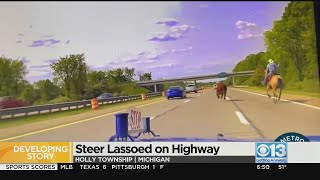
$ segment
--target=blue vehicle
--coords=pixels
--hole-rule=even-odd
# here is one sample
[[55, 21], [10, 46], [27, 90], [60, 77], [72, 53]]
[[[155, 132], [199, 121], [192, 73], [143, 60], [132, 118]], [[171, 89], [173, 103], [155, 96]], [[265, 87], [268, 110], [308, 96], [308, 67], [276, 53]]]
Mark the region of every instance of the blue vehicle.
[[167, 99], [179, 97], [177, 98], [186, 98], [186, 93], [184, 89], [180, 86], [173, 86], [169, 87], [169, 88], [166, 93]]
[[220, 78], [224, 78], [227, 77], [228, 74], [226, 72], [222, 72], [218, 74], [219, 79]]

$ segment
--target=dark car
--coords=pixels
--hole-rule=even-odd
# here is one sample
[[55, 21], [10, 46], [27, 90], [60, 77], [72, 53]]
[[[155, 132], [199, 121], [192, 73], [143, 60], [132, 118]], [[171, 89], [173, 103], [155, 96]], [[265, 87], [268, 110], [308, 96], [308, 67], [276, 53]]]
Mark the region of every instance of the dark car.
[[9, 96], [5, 96], [7, 97], [0, 97], [0, 109], [14, 108], [21, 107], [27, 105], [21, 100], [19, 100]]
[[167, 97], [167, 99], [179, 97], [180, 98], [186, 98], [186, 91], [180, 86], [173, 86], [169, 87], [169, 88], [166, 93]]
[[104, 93], [100, 95], [96, 98], [99, 100], [103, 99], [107, 99], [112, 97], [114, 96], [110, 93]]

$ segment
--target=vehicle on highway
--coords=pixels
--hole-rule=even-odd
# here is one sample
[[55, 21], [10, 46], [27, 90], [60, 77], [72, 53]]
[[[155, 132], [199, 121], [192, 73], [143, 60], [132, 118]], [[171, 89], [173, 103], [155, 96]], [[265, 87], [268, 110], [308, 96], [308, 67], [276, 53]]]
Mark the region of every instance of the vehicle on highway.
[[198, 91], [198, 89], [195, 84], [187, 84], [186, 89], [186, 93], [188, 93], [192, 92], [197, 93]]
[[170, 86], [166, 92], [167, 99], [179, 97], [180, 98], [186, 98], [186, 91], [182, 88], [184, 87], [178, 86], [171, 86], [171, 88]]
[[0, 109], [4, 109], [13, 108], [21, 107], [26, 105], [26, 103], [21, 100], [15, 99], [14, 97], [8, 96], [4, 96], [6, 97], [0, 97]]
[[224, 78], [227, 77], [227, 73], [226, 72], [222, 72], [218, 74], [219, 79], [220, 78]]
[[114, 96], [110, 93], [104, 93], [100, 95], [97, 97], [97, 100], [106, 99], [113, 97]]

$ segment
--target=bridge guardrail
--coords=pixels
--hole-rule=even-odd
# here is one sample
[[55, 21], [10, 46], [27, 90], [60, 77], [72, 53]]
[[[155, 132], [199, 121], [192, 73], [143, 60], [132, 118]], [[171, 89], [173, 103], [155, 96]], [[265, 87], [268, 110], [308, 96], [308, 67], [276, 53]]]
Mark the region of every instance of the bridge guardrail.
[[255, 71], [253, 70], [251, 71], [232, 72], [225, 72], [214, 74], [200, 75], [184, 77], [172, 78], [157, 80], [143, 81], [139, 81], [135, 82], [137, 86], [141, 86], [140, 87], [152, 85], [161, 84], [168, 82], [181, 81], [186, 81], [201, 80], [219, 78], [221, 78], [241, 76], [253, 75]]
[[[91, 106], [91, 100], [84, 100], [82, 101], [78, 101], [62, 103], [44, 105], [30, 106], [21, 107], [15, 108], [4, 109], [0, 109], [0, 119], [4, 119], [3, 117], [7, 118], [11, 118], [16, 117], [15, 115], [27, 116], [37, 114], [50, 113], [60, 111], [64, 111], [73, 109], [77, 109], [85, 107]], [[111, 104], [129, 101], [133, 100], [142, 99], [141, 95], [140, 94], [138, 95], [123, 96], [117, 97], [113, 97], [101, 100], [98, 101], [100, 106], [101, 105], [106, 104]], [[150, 93], [146, 94], [147, 98], [159, 96], [163, 96], [162, 95], [161, 91], [156, 93]], [[10, 117], [5, 117], [8, 116]]]

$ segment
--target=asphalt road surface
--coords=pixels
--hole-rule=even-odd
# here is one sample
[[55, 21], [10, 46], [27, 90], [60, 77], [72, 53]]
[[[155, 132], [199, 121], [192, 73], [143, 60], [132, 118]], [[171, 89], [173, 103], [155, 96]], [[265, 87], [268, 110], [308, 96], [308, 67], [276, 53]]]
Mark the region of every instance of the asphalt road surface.
[[[243, 138], [265, 138], [273, 140], [280, 135], [287, 132], [298, 132], [307, 135], [320, 135], [320, 108], [309, 107], [302, 104], [293, 103], [289, 101], [281, 101], [275, 104], [270, 98], [256, 94], [228, 88], [227, 100], [217, 99], [212, 89], [201, 91], [202, 92], [187, 94], [187, 99], [176, 99], [170, 100], [164, 99], [159, 102], [137, 108], [141, 111], [143, 116], [147, 116], [151, 117], [151, 129], [162, 137], [193, 137], [214, 138], [219, 133], [223, 133], [226, 137]], [[114, 113], [110, 115], [75, 124], [54, 128], [25, 136], [20, 136], [16, 138], [12, 138], [8, 141], [75, 141], [81, 142], [100, 141], [107, 141], [115, 132], [115, 118]]]

